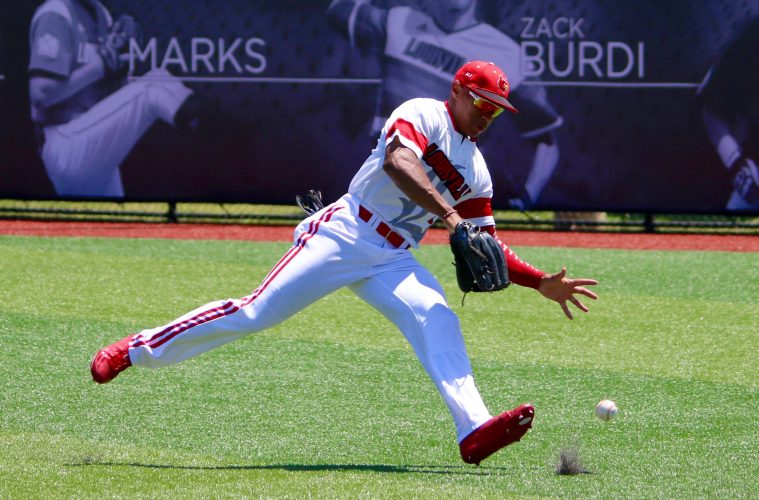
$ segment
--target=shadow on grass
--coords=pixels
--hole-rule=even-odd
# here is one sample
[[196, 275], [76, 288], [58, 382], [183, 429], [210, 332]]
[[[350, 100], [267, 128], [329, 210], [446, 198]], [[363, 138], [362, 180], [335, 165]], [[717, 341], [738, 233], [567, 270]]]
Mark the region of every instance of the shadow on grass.
[[233, 470], [280, 470], [296, 472], [351, 471], [387, 473], [433, 474], [456, 475], [470, 475], [497, 474], [510, 475], [513, 469], [504, 467], [490, 467], [442, 465], [398, 465], [376, 464], [281, 464], [259, 465], [222, 465], [216, 466], [156, 464], [96, 461], [86, 458], [78, 463], [64, 464], [69, 467], [104, 466], [135, 467], [161, 469], [218, 471]]

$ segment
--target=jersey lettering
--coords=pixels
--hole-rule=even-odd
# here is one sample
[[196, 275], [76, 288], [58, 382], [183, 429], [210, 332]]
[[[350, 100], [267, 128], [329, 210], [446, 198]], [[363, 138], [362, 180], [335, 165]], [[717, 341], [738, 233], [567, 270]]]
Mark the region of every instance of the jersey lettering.
[[426, 149], [422, 158], [433, 170], [438, 177], [443, 181], [446, 187], [455, 200], [459, 200], [463, 196], [469, 193], [471, 189], [466, 182], [464, 178], [450, 161], [443, 151], [439, 149], [436, 144], [430, 144]]
[[427, 64], [449, 74], [454, 74], [467, 60], [455, 53], [440, 46], [437, 46], [419, 39], [412, 37], [409, 41], [403, 53], [411, 58]]

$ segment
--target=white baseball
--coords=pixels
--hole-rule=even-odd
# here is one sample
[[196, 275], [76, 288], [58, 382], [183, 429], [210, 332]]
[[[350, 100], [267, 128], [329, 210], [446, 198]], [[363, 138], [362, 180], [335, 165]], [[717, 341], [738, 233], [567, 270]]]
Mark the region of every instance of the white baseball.
[[618, 412], [618, 408], [615, 402], [611, 400], [605, 399], [600, 401], [597, 405], [595, 409], [596, 416], [600, 419], [605, 421], [609, 421], [615, 418]]

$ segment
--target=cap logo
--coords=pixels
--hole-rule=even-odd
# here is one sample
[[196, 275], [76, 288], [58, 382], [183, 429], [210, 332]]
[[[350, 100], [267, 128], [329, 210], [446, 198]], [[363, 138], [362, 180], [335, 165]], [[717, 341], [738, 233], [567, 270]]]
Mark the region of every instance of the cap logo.
[[507, 93], [508, 91], [508, 84], [506, 80], [503, 75], [499, 75], [497, 82], [497, 86], [502, 92]]

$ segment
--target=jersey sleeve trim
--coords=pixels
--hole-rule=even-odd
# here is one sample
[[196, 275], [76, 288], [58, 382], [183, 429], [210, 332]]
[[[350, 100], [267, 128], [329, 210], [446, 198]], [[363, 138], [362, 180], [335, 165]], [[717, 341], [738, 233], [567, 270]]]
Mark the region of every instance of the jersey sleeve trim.
[[487, 197], [480, 197], [466, 200], [458, 204], [454, 207], [458, 213], [462, 218], [466, 219], [479, 226], [494, 226], [495, 222], [492, 215], [491, 198]]
[[388, 129], [387, 138], [388, 144], [396, 134], [402, 138], [400, 139], [406, 139], [415, 145], [415, 152], [420, 159], [427, 147], [429, 142], [427, 137], [416, 129], [412, 123], [399, 117]]
[[39, 73], [61, 77], [68, 77], [72, 71], [74, 52], [73, 28], [70, 13], [61, 11], [62, 7], [59, 2], [51, 2], [43, 5], [44, 9], [37, 10], [30, 31], [30, 49], [28, 71], [33, 74]]
[[457, 211], [462, 218], [468, 219], [488, 216], [492, 216], [491, 198], [478, 197], [480, 198], [472, 198], [464, 201], [456, 205], [455, 207]]

